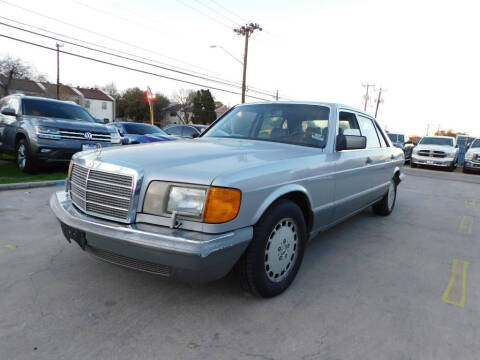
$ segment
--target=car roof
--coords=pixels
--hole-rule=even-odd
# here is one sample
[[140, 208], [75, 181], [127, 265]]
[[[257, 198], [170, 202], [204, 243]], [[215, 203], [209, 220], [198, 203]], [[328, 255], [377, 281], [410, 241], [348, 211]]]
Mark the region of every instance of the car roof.
[[347, 110], [356, 112], [366, 116], [372, 118], [373, 116], [364, 111], [354, 107], [340, 103], [326, 102], [302, 101], [267, 101], [263, 102], [255, 102], [243, 104], [239, 104], [238, 106], [264, 105], [273, 104], [280, 104], [303, 105], [311, 105], [324, 106], [336, 109], [343, 110]]
[[[112, 123], [115, 124], [119, 124], [123, 125], [130, 124], [135, 124], [146, 125], [150, 126], [152, 124], [146, 123], [134, 122], [130, 122], [126, 121], [120, 122], [115, 121], [115, 122]], [[155, 126], [157, 125], [152, 125]]]
[[424, 138], [428, 137], [433, 138], [442, 138], [451, 139], [455, 139], [454, 137], [448, 136], [438, 136], [434, 135], [432, 136], [424, 136]]
[[76, 103], [72, 101], [66, 101], [48, 98], [44, 97], [32, 96], [27, 96], [23, 94], [11, 94], [5, 97], [19, 97], [23, 99], [36, 100], [46, 101], [54, 103], [65, 103], [77, 106], [81, 106]]

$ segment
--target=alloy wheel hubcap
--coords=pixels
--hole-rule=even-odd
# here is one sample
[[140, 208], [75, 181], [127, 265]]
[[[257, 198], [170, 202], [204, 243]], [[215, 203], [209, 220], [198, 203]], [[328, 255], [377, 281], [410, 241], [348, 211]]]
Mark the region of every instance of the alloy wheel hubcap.
[[277, 223], [269, 236], [265, 250], [264, 265], [267, 276], [272, 282], [279, 282], [286, 278], [295, 263], [298, 251], [298, 239], [297, 226], [294, 220], [290, 218], [285, 218]]
[[26, 161], [25, 151], [25, 147], [23, 144], [19, 146], [17, 154], [17, 162], [18, 166], [22, 169], [25, 167]]
[[391, 181], [389, 186], [388, 197], [388, 208], [391, 209], [392, 209], [395, 199], [395, 186], [393, 182], [394, 181]]

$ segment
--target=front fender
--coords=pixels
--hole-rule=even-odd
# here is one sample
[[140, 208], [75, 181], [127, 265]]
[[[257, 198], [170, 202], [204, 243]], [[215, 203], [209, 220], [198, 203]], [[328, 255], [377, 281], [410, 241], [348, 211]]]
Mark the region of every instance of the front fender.
[[277, 200], [285, 195], [289, 193], [296, 192], [300, 192], [304, 194], [307, 198], [309, 203], [310, 209], [312, 209], [312, 201], [311, 197], [306, 188], [298, 184], [288, 184], [275, 189], [264, 201], [263, 201], [261, 205], [255, 213], [253, 220], [253, 224], [257, 223], [260, 218], [271, 205]]

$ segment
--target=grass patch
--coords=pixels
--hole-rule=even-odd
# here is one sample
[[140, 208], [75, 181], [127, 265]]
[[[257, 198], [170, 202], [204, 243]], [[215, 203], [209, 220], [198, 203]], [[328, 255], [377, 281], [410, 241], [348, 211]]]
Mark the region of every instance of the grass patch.
[[[0, 163], [0, 184], [4, 184], [26, 182], [40, 181], [53, 180], [64, 180], [67, 176], [67, 169], [63, 167], [61, 168], [56, 167], [52, 168], [41, 169], [38, 174], [28, 174], [24, 173], [19, 170], [14, 162], [6, 162]], [[5, 160], [2, 156], [0, 159]]]
[[11, 155], [4, 154], [0, 154], [0, 160], [13, 161], [15, 161], [15, 157]]

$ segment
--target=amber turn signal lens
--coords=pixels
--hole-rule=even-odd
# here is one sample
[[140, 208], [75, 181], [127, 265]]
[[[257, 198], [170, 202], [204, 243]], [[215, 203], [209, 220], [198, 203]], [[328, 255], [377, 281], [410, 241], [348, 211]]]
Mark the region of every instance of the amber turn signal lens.
[[237, 189], [215, 187], [211, 187], [209, 191], [205, 209], [204, 222], [214, 224], [227, 222], [233, 220], [238, 214], [241, 202], [241, 191]]

